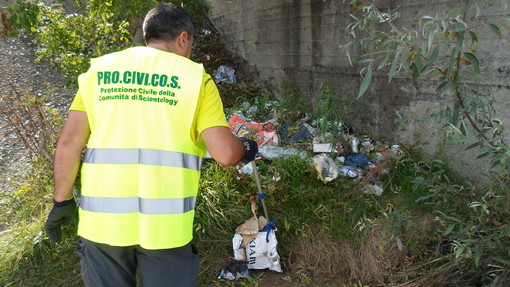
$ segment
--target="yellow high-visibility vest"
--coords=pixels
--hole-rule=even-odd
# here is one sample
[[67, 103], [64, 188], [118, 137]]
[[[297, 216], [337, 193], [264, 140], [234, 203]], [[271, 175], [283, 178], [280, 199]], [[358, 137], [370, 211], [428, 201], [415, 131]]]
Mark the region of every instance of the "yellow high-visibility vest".
[[190, 135], [203, 77], [203, 66], [178, 55], [146, 47], [135, 47], [92, 60], [90, 69], [79, 77], [79, 89], [85, 105], [91, 131], [81, 173], [82, 190], [78, 234], [91, 241], [116, 246], [140, 245], [147, 249], [159, 249], [179, 247], [191, 242], [195, 205], [201, 166], [206, 150], [195, 145]]

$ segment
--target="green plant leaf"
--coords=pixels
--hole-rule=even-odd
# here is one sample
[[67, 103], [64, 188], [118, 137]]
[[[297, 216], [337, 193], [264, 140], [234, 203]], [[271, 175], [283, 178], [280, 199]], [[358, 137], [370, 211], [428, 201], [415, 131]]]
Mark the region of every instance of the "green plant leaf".
[[451, 110], [451, 122], [453, 126], [457, 126], [459, 121], [460, 115], [460, 107], [459, 103], [455, 103], [453, 110]]
[[419, 73], [421, 74], [424, 68], [422, 62], [422, 57], [419, 53], [419, 56], [418, 54], [414, 60], [414, 62]]
[[450, 62], [448, 68], [448, 74], [452, 75], [455, 70], [456, 72], [456, 68], [457, 58], [460, 57], [461, 48], [462, 47], [458, 46], [462, 44], [458, 42], [450, 56]]
[[434, 63], [436, 60], [438, 56], [439, 52], [439, 46], [440, 45], [436, 46], [430, 55], [428, 59], [428, 60], [430, 63]]
[[460, 32], [465, 30], [467, 26], [467, 24], [460, 19], [455, 19], [457, 20], [455, 26], [455, 31], [456, 31]]
[[395, 74], [399, 65], [400, 56], [401, 50], [399, 49], [396, 53], [391, 66], [390, 68], [389, 75], [388, 74], [390, 83]]
[[420, 72], [415, 62], [414, 64], [413, 62], [412, 67], [413, 73], [412, 77], [413, 85], [417, 90], [419, 88], [419, 84], [418, 80], [420, 76]]
[[429, 15], [426, 15], [421, 18], [423, 20], [434, 20], [435, 18], [434, 17]]
[[403, 250], [403, 245], [401, 239], [398, 237], [396, 237], [397, 246], [399, 250]]
[[491, 23], [486, 25], [490, 26], [489, 27], [495, 34], [498, 38], [501, 38], [502, 37], [500, 29], [497, 25]]
[[453, 230], [455, 226], [455, 224], [450, 224], [447, 228], [444, 233], [444, 236], [446, 236], [451, 233], [452, 229]]
[[[463, 8], [459, 13], [459, 15], [463, 15], [470, 9], [473, 4], [473, 2], [477, 2], [475, 1], [466, 1], [466, 2]], [[459, 21], [461, 20], [457, 17], [456, 16], [455, 20]]]
[[372, 70], [373, 69], [369, 68], [363, 79], [363, 81], [360, 87], [360, 89], [357, 98], [359, 99], [366, 91], [371, 81], [372, 74]]
[[505, 265], [510, 266], [510, 260], [508, 259], [503, 258], [498, 256], [499, 257], [490, 257], [494, 260]]
[[490, 155], [492, 153], [488, 152], [486, 152], [478, 156], [477, 157], [476, 159], [479, 159], [484, 158]]
[[475, 264], [478, 268], [480, 260], [483, 252], [483, 248], [481, 244], [477, 244], [474, 249], [474, 258]]
[[476, 11], [475, 16], [477, 19], [480, 15], [481, 10], [477, 2], [475, 0], [474, 3]]
[[465, 148], [465, 150], [469, 150], [475, 148], [475, 147], [479, 147], [481, 145], [478, 141], [477, 143], [472, 144], [469, 146]]
[[352, 60], [350, 54], [348, 47], [346, 50], [346, 55], [348, 59], [351, 66], [353, 66]]
[[474, 54], [469, 52], [465, 52], [464, 54], [466, 57], [471, 63], [475, 72], [475, 73], [480, 74], [480, 64], [478, 58]]
[[440, 214], [446, 219], [454, 222], [460, 223], [463, 222], [459, 219], [455, 217], [447, 215], [447, 214], [441, 211], [438, 210], [434, 211]]
[[467, 133], [468, 129], [466, 121], [463, 119], [462, 118], [460, 122], [460, 126], [459, 128], [461, 132], [461, 133], [465, 138], [467, 135]]
[[474, 31], [469, 31], [469, 33], [471, 37], [472, 41], [471, 47], [473, 50], [474, 44], [475, 46], [478, 42], [478, 38], [476, 34], [477, 33], [472, 32]]
[[380, 62], [377, 68], [377, 70], [379, 70], [383, 68], [383, 66], [384, 68], [390, 57], [392, 55], [388, 53], [384, 59], [384, 60]]
[[359, 57], [355, 59], [355, 63], [363, 63], [372, 62], [373, 60], [373, 59], [361, 57]]
[[435, 35], [436, 31], [437, 30], [434, 29], [430, 30], [427, 43], [427, 51], [430, 51]]

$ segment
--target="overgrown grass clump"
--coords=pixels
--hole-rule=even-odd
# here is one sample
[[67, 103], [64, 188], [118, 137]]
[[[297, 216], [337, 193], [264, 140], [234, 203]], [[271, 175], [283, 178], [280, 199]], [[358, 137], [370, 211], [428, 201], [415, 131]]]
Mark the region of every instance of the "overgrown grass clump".
[[76, 220], [70, 228], [64, 228], [65, 240], [57, 245], [49, 242], [43, 229], [44, 223], [51, 207], [53, 195], [53, 184], [51, 167], [45, 159], [36, 159], [31, 171], [20, 188], [11, 194], [3, 192], [1, 196], [3, 202], [1, 206], [2, 214], [1, 224], [6, 228], [0, 236], [0, 286], [77, 286], [81, 284], [77, 274], [79, 274], [79, 266], [77, 262], [77, 258], [74, 254], [75, 242], [77, 242], [76, 229]]

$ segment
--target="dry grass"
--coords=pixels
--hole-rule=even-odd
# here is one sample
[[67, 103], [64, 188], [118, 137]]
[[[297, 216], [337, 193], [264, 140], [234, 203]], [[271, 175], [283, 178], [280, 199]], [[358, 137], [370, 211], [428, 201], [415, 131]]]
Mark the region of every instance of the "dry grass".
[[335, 284], [342, 284], [356, 282], [371, 282], [375, 284], [381, 284], [388, 280], [387, 275], [405, 260], [407, 253], [406, 249], [400, 251], [395, 243], [390, 244], [381, 236], [379, 232], [372, 232], [363, 239], [361, 243], [348, 241], [340, 239], [328, 234], [318, 235], [300, 239], [289, 255], [288, 261], [289, 271], [295, 274], [304, 274], [310, 277], [317, 278], [328, 278], [335, 281]]

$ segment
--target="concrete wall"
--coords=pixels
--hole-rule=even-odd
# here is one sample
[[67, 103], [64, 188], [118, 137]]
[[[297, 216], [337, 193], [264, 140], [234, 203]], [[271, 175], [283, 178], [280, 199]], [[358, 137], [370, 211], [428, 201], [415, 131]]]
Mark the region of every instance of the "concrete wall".
[[[249, 69], [258, 73], [262, 82], [279, 97], [284, 96], [283, 90], [288, 86], [297, 87], [306, 98], [314, 92], [322, 82], [330, 83], [338, 95], [350, 101], [355, 101], [352, 95], [356, 95], [361, 81], [358, 73], [360, 67], [352, 67], [338, 46], [352, 39], [344, 30], [351, 20], [349, 16], [351, 9], [350, 5], [338, 0], [283, 0], [275, 1], [209, 0], [213, 7], [212, 20], [223, 35], [228, 47], [247, 60]], [[428, 154], [437, 153], [440, 139], [439, 127], [423, 120], [430, 117], [425, 112], [428, 108], [436, 109], [441, 107], [449, 102], [449, 98], [436, 92], [437, 83], [432, 81], [424, 82], [418, 91], [412, 87], [410, 79], [403, 76], [395, 78], [390, 84], [384, 75], [376, 74], [366, 95], [355, 102], [358, 112], [348, 119], [357, 131], [390, 141], [421, 142]], [[507, 35], [502, 39], [498, 39], [486, 28], [479, 33], [480, 44], [476, 51], [480, 51], [482, 66], [487, 79], [482, 83], [486, 90], [496, 95], [502, 102], [498, 107], [499, 115], [506, 123], [510, 124], [509, 116], [506, 112], [509, 106], [509, 87], [507, 78], [510, 73], [510, 55]], [[380, 1], [382, 7], [398, 8], [402, 16], [396, 24], [412, 29], [417, 29], [419, 18], [425, 15], [436, 15], [450, 10], [460, 1], [428, 0], [402, 0], [398, 1]], [[466, 176], [478, 180], [478, 171], [484, 163], [474, 161], [472, 154], [466, 154], [462, 151], [465, 146], [448, 144], [446, 153], [454, 168]], [[495, 4], [490, 4], [482, 12], [482, 16], [494, 19], [507, 17], [509, 10], [505, 11]], [[409, 123], [400, 131], [394, 122], [397, 111], [407, 118], [417, 120]]]

